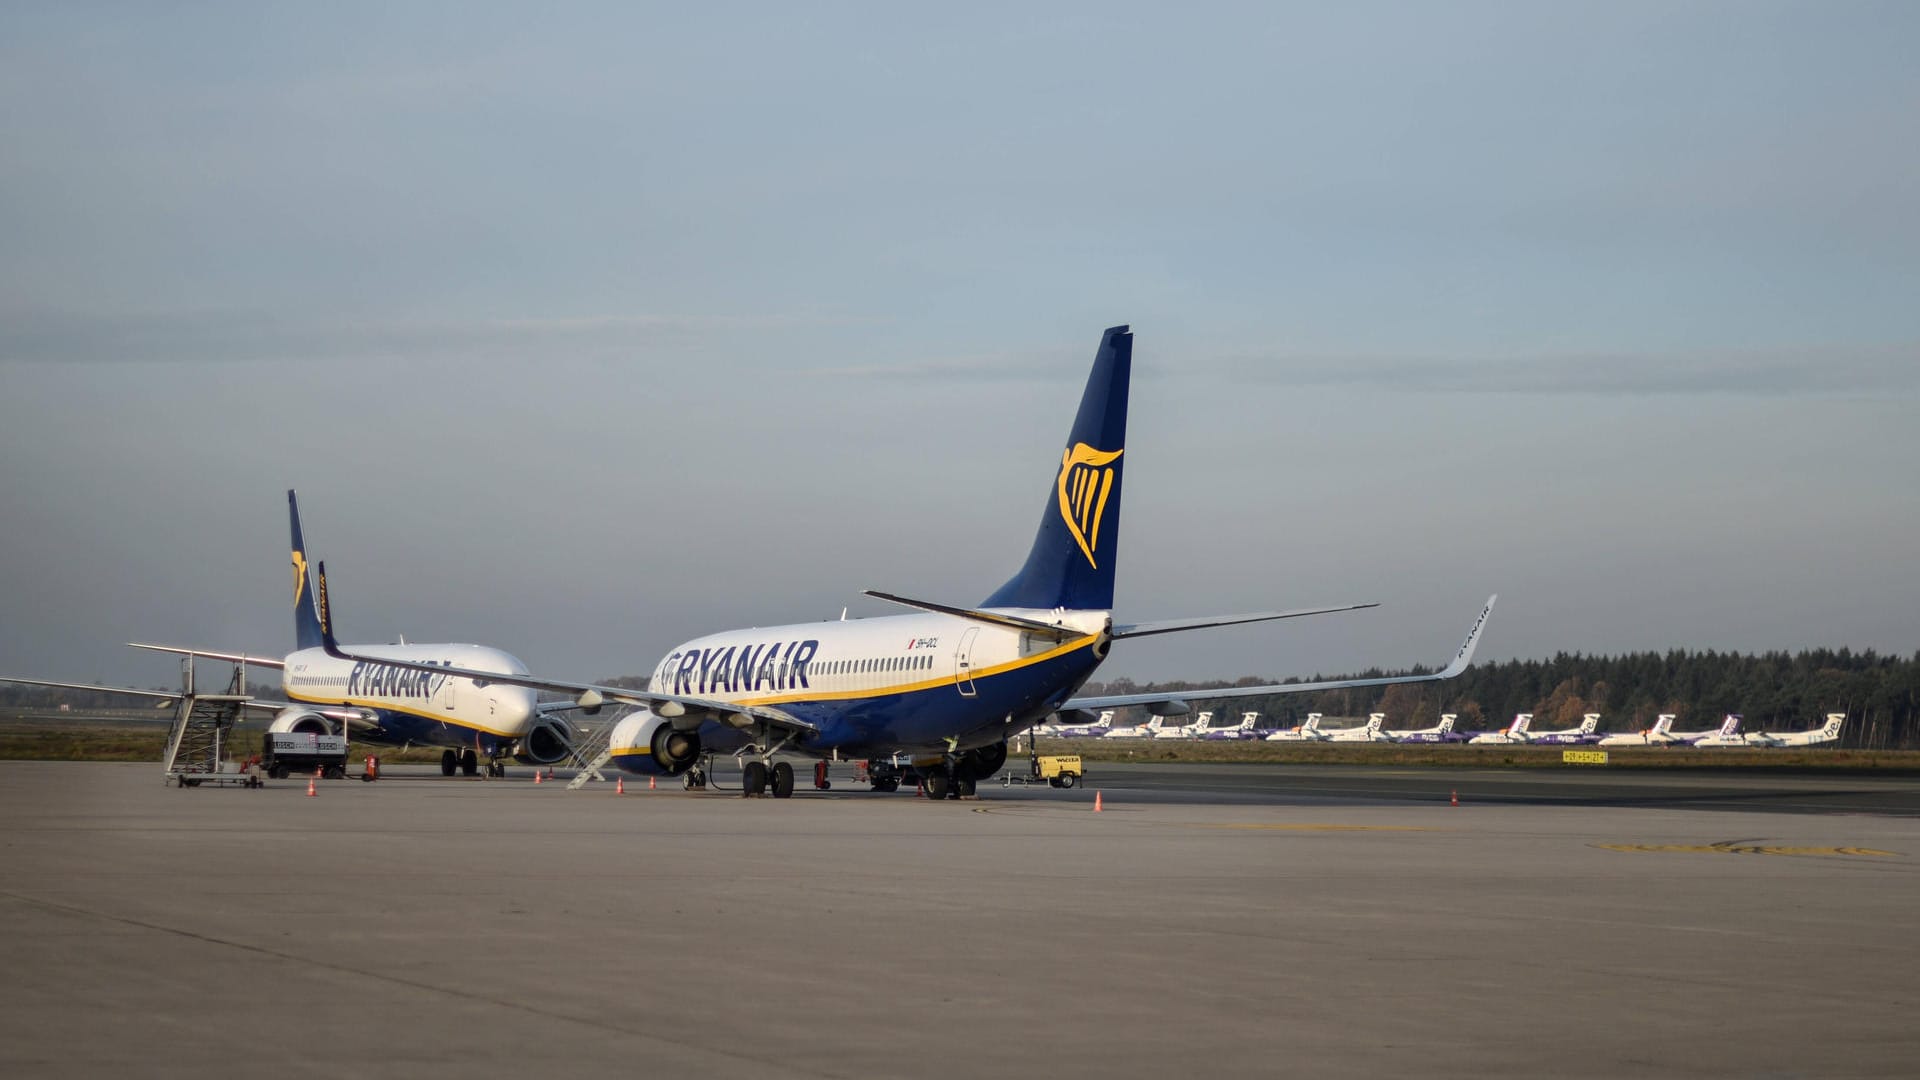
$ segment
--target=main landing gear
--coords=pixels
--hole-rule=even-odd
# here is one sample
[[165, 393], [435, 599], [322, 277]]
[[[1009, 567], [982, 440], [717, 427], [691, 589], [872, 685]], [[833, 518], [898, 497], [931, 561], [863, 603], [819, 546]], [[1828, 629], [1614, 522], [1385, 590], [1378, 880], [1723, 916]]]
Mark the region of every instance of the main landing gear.
[[794, 788], [794, 771], [791, 764], [785, 761], [774, 762], [770, 767], [766, 762], [756, 760], [746, 762], [743, 768], [742, 795], [747, 798], [770, 792], [775, 799], [791, 798]]
[[[455, 775], [457, 770], [461, 775], [471, 777], [479, 775], [479, 759], [475, 750], [470, 747], [459, 751], [451, 749], [443, 750], [440, 766], [442, 775], [450, 777]], [[489, 758], [486, 769], [488, 777], [505, 777], [505, 765], [499, 758]]]

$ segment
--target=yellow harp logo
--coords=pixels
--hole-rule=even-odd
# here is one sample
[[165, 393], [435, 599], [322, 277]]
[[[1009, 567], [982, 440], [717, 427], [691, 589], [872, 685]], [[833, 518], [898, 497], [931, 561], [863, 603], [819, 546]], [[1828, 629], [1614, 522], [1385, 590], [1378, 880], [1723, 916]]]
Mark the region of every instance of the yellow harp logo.
[[1101, 525], [1116, 471], [1109, 466], [1125, 451], [1099, 451], [1083, 443], [1077, 443], [1064, 453], [1057, 484], [1059, 509], [1066, 524], [1092, 567], [1099, 568], [1093, 554], [1098, 544]]
[[307, 564], [303, 552], [295, 549], [292, 553], [292, 561], [294, 592], [294, 602], [296, 606], [300, 601], [307, 578]]

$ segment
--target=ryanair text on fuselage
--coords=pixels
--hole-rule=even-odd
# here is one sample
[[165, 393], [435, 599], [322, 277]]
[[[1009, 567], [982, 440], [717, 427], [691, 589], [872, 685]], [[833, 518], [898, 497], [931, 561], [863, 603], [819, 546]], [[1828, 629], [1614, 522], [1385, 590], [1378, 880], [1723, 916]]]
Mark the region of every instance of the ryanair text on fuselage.
[[670, 655], [661, 667], [673, 684], [672, 693], [706, 695], [718, 692], [746, 693], [767, 690], [779, 692], [811, 689], [806, 669], [820, 646], [816, 638], [801, 641], [694, 649]]
[[[349, 695], [380, 697], [432, 699], [445, 682], [446, 675], [370, 662], [359, 662], [354, 664], [348, 677], [347, 691]], [[450, 667], [452, 661], [426, 661]]]

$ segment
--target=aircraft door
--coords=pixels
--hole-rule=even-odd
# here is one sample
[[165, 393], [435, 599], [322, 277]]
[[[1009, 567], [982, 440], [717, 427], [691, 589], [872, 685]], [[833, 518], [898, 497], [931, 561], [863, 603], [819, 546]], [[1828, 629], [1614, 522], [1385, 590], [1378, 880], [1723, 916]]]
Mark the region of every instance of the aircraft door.
[[977, 692], [972, 675], [971, 650], [979, 633], [978, 626], [966, 629], [961, 638], [955, 656], [955, 671], [956, 685], [962, 697], [974, 697]]

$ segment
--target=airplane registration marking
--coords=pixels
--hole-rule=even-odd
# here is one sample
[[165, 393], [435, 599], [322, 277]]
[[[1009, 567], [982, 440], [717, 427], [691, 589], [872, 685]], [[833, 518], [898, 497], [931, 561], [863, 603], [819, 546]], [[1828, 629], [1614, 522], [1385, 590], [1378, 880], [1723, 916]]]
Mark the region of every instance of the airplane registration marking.
[[1683, 853], [1830, 857], [1862, 856], [1867, 857], [1899, 857], [1900, 853], [1870, 848], [1847, 846], [1829, 847], [1767, 845], [1744, 841], [1723, 841], [1712, 844], [1595, 844], [1599, 849], [1628, 853]]

